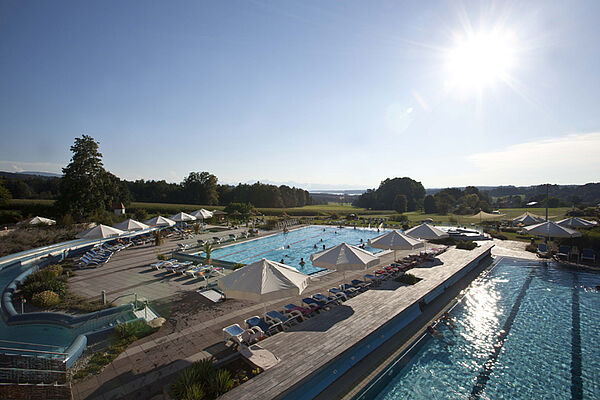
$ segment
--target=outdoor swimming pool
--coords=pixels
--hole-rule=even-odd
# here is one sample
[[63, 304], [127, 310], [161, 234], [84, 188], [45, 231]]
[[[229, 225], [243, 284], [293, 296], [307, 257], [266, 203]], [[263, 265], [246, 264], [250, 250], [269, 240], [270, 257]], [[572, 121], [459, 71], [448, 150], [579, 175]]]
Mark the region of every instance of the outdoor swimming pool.
[[362, 393], [358, 398], [383, 400], [404, 398], [417, 399], [567, 399], [600, 398], [600, 347], [597, 342], [600, 325], [600, 293], [590, 288], [600, 285], [600, 273], [571, 271], [551, 262], [548, 267], [538, 262], [508, 259], [498, 261], [489, 273], [473, 282], [462, 299], [450, 313], [457, 326], [453, 331], [446, 325], [438, 324], [437, 328], [444, 335], [443, 339], [427, 336], [416, 346], [414, 352], [392, 363], [372, 385], [372, 390]]
[[[372, 238], [381, 235], [384, 231], [379, 232], [375, 229], [367, 229], [339, 228], [319, 226], [310, 226], [290, 231], [285, 234], [278, 234], [218, 249], [213, 251], [211, 257], [216, 259], [247, 264], [264, 258], [274, 261], [279, 262], [283, 259], [285, 263], [306, 274], [312, 274], [323, 270], [323, 268], [314, 267], [310, 261], [310, 255], [323, 250], [323, 244], [327, 249], [343, 242], [353, 245], [361, 245], [361, 239], [365, 243]], [[375, 253], [383, 250], [374, 249], [367, 246], [366, 250]], [[305, 266], [300, 265], [301, 258], [305, 260]]]

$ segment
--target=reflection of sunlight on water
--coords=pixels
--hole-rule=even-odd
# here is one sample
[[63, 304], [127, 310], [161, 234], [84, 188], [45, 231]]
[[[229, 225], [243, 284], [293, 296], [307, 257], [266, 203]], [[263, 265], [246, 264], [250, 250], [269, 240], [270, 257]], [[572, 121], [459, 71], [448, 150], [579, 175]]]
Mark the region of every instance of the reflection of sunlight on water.
[[494, 289], [496, 285], [507, 280], [503, 279], [495, 279], [492, 281], [483, 281], [472, 287], [465, 297], [465, 312], [462, 318], [458, 322], [462, 327], [461, 334], [467, 343], [466, 352], [470, 354], [472, 358], [468, 360], [471, 368], [478, 368], [479, 363], [478, 360], [487, 356], [493, 347], [494, 341], [494, 336], [499, 330], [499, 318], [502, 314], [502, 308], [500, 304], [501, 296], [499, 292]]

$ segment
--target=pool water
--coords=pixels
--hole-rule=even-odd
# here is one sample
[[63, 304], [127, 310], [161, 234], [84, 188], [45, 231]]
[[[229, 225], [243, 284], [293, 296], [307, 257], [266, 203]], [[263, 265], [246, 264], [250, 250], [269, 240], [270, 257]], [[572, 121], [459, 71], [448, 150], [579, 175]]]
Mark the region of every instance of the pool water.
[[571, 271], [551, 262], [546, 266], [538, 262], [503, 259], [496, 263], [491, 272], [473, 282], [462, 299], [450, 313], [457, 327], [452, 330], [441, 322], [436, 328], [444, 335], [443, 339], [427, 336], [419, 349], [402, 369], [393, 376], [382, 392], [364, 397], [382, 400], [406, 398], [421, 399], [600, 399], [600, 347], [598, 343], [600, 323], [600, 292], [590, 289], [600, 284], [600, 273]]
[[[329, 248], [344, 242], [353, 245], [367, 244], [368, 240], [381, 235], [384, 231], [379, 232], [375, 229], [366, 229], [340, 228], [317, 226], [311, 226], [293, 230], [287, 233], [278, 234], [218, 249], [212, 252], [211, 258], [216, 259], [247, 264], [257, 261], [263, 258], [274, 261], [279, 262], [283, 259], [285, 264], [293, 267], [302, 273], [309, 274], [321, 271], [324, 269], [313, 266], [310, 260], [311, 255], [323, 250], [323, 246]], [[371, 248], [367, 245], [366, 250], [375, 253], [383, 250]], [[300, 265], [301, 258], [305, 260], [305, 266]]]

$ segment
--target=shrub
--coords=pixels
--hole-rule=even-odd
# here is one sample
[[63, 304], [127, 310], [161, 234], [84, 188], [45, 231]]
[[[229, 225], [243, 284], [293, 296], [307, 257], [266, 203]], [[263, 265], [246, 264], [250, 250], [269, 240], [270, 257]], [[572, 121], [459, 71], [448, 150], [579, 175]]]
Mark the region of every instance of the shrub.
[[10, 224], [19, 222], [22, 218], [22, 215], [20, 211], [12, 210], [0, 210], [0, 224]]
[[47, 271], [53, 279], [41, 280], [36, 280], [31, 274], [25, 281], [20, 288], [22, 292], [26, 299], [31, 300], [33, 295], [46, 291], [51, 291], [55, 293], [60, 296], [64, 296], [66, 292], [66, 284], [62, 281], [55, 278], [53, 271]]
[[508, 237], [495, 230], [488, 230], [490, 231], [485, 231], [493, 238], [495, 238], [501, 240], [508, 240]]
[[456, 244], [456, 240], [454, 238], [450, 237], [445, 237], [447, 238], [433, 239], [428, 241], [435, 244], [447, 245], [448, 246], [454, 245]]
[[233, 388], [234, 384], [231, 374], [228, 370], [223, 369], [219, 369], [216, 373], [214, 377], [210, 386], [213, 392], [217, 397], [227, 392]]
[[193, 387], [198, 386], [202, 389], [201, 385], [199, 381], [198, 376], [192, 367], [183, 370], [176, 380], [171, 386], [171, 393], [175, 398], [179, 399], [183, 399]]
[[157, 259], [161, 261], [165, 261], [169, 259], [168, 258], [166, 254], [157, 254]]
[[415, 276], [415, 275], [408, 273], [400, 276], [397, 280], [398, 281], [405, 284], [413, 285], [417, 283], [420, 279]]
[[536, 253], [537, 251], [537, 245], [535, 243], [531, 243], [526, 246], [525, 250], [529, 252]]
[[153, 332], [154, 328], [150, 327], [146, 322], [138, 320], [134, 321], [120, 324], [115, 328], [115, 333], [118, 338], [124, 341], [128, 341], [132, 342]]
[[55, 275], [56, 278], [62, 275], [63, 271], [63, 269], [60, 265], [56, 264], [55, 265], [51, 265], [46, 268], [47, 270], [52, 271]]
[[477, 246], [477, 244], [475, 242], [471, 241], [462, 241], [458, 243], [457, 243], [456, 247], [459, 249], [472, 250], [476, 248]]
[[232, 270], [236, 270], [240, 268], [244, 267], [244, 264], [240, 263], [237, 263], [232, 266]]
[[34, 294], [31, 300], [33, 304], [37, 306], [42, 308], [46, 308], [54, 306], [59, 303], [60, 299], [58, 294], [48, 290], [42, 292]]

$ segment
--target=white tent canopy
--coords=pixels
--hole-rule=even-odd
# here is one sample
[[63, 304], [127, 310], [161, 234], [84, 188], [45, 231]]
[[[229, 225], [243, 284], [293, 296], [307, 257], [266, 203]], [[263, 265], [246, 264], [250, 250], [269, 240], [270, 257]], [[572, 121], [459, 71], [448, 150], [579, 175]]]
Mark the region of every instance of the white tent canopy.
[[185, 222], [192, 221], [196, 220], [196, 217], [186, 213], [182, 212], [180, 212], [168, 218], [172, 220], [172, 221], [179, 222]]
[[198, 219], [209, 219], [213, 217], [213, 213], [212, 212], [205, 209], [201, 209], [190, 214]]
[[32, 218], [29, 222], [30, 225], [35, 225], [39, 224], [52, 225], [56, 224], [56, 221], [48, 218], [36, 216], [37, 217]]
[[529, 225], [538, 224], [545, 221], [542, 217], [532, 214], [526, 212], [518, 217], [514, 218], [512, 221], [515, 223], [520, 224], [518, 223], [525, 225], [525, 226]]
[[314, 266], [324, 268], [334, 268], [341, 271], [352, 270], [363, 270], [369, 267], [377, 265], [379, 262], [379, 258], [367, 251], [354, 246], [349, 245], [346, 243], [342, 243], [331, 248], [312, 255], [310, 258]]
[[155, 217], [145, 221], [145, 225], [146, 224], [150, 226], [163, 227], [169, 227], [175, 225], [175, 222], [170, 219], [160, 216], [156, 216], [158, 217]]
[[523, 230], [531, 234], [538, 235], [546, 237], [563, 238], [580, 237], [581, 233], [577, 231], [561, 226], [556, 223], [551, 221], [547, 221], [539, 224], [530, 226], [523, 228]]
[[76, 235], [77, 238], [95, 239], [102, 238], [107, 238], [111, 237], [118, 236], [124, 233], [122, 230], [116, 229], [112, 227], [101, 224], [83, 231]]
[[590, 221], [580, 218], [574, 217], [570, 217], [572, 218], [568, 218], [558, 221], [557, 222], [558, 225], [569, 228], [590, 228], [596, 226], [597, 224], [596, 222]]
[[132, 219], [128, 219], [126, 220], [121, 222], [114, 225], [112, 226], [115, 228], [122, 230], [130, 231], [134, 231], [147, 229], [150, 227], [149, 226], [145, 224]]
[[422, 247], [424, 245], [422, 241], [413, 238], [406, 235], [395, 230], [391, 231], [373, 239], [368, 240], [369, 246], [376, 248], [382, 249], [401, 250], [411, 250], [418, 247]]
[[422, 224], [405, 231], [405, 234], [413, 237], [427, 240], [443, 238], [450, 236], [445, 232], [428, 224]]
[[368, 241], [370, 247], [382, 249], [394, 250], [394, 260], [396, 256], [395, 252], [398, 250], [411, 250], [419, 247], [423, 247], [424, 243], [421, 241], [408, 236], [395, 230], [389, 232]]
[[290, 267], [283, 264], [264, 259], [245, 266], [219, 279], [218, 284], [219, 288], [224, 292], [227, 297], [263, 302], [286, 297], [296, 296], [300, 295], [307, 286], [310, 279], [308, 275], [303, 274]]

